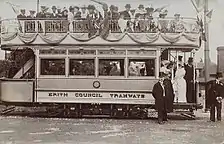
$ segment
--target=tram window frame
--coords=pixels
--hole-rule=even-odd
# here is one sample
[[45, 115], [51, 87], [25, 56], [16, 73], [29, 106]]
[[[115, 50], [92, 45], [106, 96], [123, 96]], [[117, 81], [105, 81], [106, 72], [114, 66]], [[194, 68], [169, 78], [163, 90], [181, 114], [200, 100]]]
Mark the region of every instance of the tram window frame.
[[[68, 65], [69, 69], [68, 67], [69, 73], [69, 77], [86, 77], [84, 78], [88, 77], [92, 77], [91, 78], [95, 77], [96, 73], [96, 62], [95, 58], [89, 57], [84, 58], [82, 57], [77, 58], [71, 57], [70, 56], [68, 63]], [[93, 60], [93, 64], [94, 68], [93, 67], [94, 73], [91, 75], [71, 75], [71, 68], [70, 70], [71, 66], [71, 60]]]
[[[99, 57], [98, 60], [98, 65], [97, 70], [98, 68], [97, 72], [98, 70], [98, 74], [97, 74], [99, 78], [125, 78], [125, 74], [126, 64], [125, 57], [115, 57], [117, 58], [112, 57], [108, 58], [104, 57]], [[109, 62], [109, 60], [113, 61], [122, 60], [124, 64], [123, 69], [123, 75], [113, 75], [115, 76], [111, 75], [113, 76], [109, 75], [100, 75], [100, 61], [102, 60], [108, 60]]]
[[[153, 57], [149, 58], [150, 57], [135, 58], [137, 57], [129, 57], [127, 63], [127, 78], [136, 79], [136, 78], [139, 79], [147, 79], [145, 78], [149, 79], [153, 79], [156, 78], [156, 75], [157, 71], [156, 73], [157, 68], [156, 61], [157, 63], [157, 58]], [[132, 76], [129, 74], [129, 70], [130, 62], [135, 60], [136, 62], [137, 60], [141, 61], [152, 60], [154, 61], [154, 76], [146, 76], [148, 75], [144, 76], [140, 76], [136, 75], [137, 76]]]
[[[66, 76], [66, 58], [64, 57], [50, 57], [44, 58], [46, 57], [40, 57], [39, 60], [39, 69], [40, 75], [39, 73], [40, 77], [60, 77], [65, 78]], [[61, 74], [48, 74], [50, 75], [46, 74], [43, 74], [42, 67], [42, 61], [44, 60], [63, 60], [64, 62], [64, 73], [60, 75]]]

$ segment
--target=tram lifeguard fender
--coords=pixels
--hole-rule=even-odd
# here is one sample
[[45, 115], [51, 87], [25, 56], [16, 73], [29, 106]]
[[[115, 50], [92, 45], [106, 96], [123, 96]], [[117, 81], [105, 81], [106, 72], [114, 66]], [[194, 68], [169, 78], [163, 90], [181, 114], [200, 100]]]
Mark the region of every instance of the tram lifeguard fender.
[[33, 97], [34, 83], [33, 81], [21, 80], [15, 80], [1, 79], [0, 84], [0, 97], [2, 102], [7, 102], [18, 103], [16, 102], [24, 103], [28, 103], [33, 102]]

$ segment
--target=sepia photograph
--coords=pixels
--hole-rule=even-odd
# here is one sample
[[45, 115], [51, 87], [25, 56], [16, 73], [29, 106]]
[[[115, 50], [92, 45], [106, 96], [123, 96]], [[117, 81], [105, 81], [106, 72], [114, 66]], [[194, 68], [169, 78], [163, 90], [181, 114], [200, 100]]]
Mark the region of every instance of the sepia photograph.
[[0, 144], [224, 144], [224, 108], [223, 104], [224, 94], [224, 42], [222, 32], [224, 33], [224, 0], [81, 0], [0, 0]]

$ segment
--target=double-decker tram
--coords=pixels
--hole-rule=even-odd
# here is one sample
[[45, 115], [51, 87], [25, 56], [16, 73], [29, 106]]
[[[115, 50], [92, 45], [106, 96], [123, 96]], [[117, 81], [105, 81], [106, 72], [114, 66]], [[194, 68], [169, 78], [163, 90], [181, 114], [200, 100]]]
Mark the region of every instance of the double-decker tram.
[[[1, 79], [0, 84], [0, 99], [4, 105], [27, 106], [48, 106], [51, 111], [59, 111], [66, 115], [71, 115], [77, 117], [81, 117], [84, 115], [107, 115], [113, 117], [117, 117], [146, 116], [148, 107], [154, 109], [154, 99], [152, 95], [152, 89], [154, 84], [158, 81], [161, 64], [161, 55], [163, 51], [174, 52], [182, 52], [186, 53], [200, 48], [200, 34], [198, 30], [197, 20], [192, 18], [181, 18], [182, 26], [181, 30], [170, 26], [175, 19], [173, 18], [154, 18], [157, 22], [156, 30], [146, 26], [144, 30], [135, 26], [131, 27], [130, 20], [125, 20], [126, 24], [124, 29], [124, 24], [118, 20], [111, 19], [96, 27], [97, 21], [89, 20], [74, 20], [71, 22], [65, 19], [18, 19], [2, 20], [1, 31], [1, 49], [7, 51], [11, 62], [11, 66], [6, 77]], [[195, 103], [174, 103], [174, 109], [183, 109], [190, 110], [199, 108], [201, 105], [198, 101]], [[140, 22], [147, 23], [150, 22], [146, 18]], [[174, 62], [178, 59], [174, 57]]]

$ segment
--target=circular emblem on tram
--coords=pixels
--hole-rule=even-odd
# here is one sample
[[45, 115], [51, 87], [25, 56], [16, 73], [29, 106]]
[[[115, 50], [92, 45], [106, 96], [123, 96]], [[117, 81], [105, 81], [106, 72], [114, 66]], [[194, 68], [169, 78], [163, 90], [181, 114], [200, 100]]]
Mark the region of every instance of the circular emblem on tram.
[[101, 85], [99, 81], [94, 81], [93, 84], [94, 89], [95, 88], [99, 88]]

